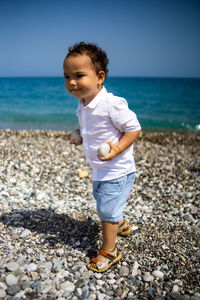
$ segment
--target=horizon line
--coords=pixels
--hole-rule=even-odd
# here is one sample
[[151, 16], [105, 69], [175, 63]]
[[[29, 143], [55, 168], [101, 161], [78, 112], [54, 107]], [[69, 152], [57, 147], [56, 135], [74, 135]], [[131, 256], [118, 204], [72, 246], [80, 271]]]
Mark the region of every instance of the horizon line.
[[[105, 80], [111, 78], [138, 78], [144, 79], [142, 78], [151, 79], [200, 79], [200, 75], [199, 77], [195, 77], [179, 76], [134, 76], [136, 75], [132, 76], [127, 75], [123, 76], [111, 75], [113, 76], [107, 76]], [[42, 76], [44, 75], [40, 76], [39, 75], [37, 76], [0, 76], [0, 79], [23, 79], [28, 78], [26, 79], [35, 78], [63, 78], [64, 80], [64, 76], [59, 76], [61, 75], [55, 76], [57, 75]]]

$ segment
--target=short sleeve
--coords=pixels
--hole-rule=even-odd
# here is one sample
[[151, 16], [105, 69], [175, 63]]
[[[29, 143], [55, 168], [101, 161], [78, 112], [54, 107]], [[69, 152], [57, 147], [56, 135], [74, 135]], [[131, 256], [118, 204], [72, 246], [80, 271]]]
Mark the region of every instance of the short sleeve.
[[117, 97], [113, 97], [112, 101], [109, 104], [109, 109], [110, 117], [114, 126], [121, 132], [130, 132], [142, 130], [139, 122], [135, 113], [129, 109], [127, 102], [124, 98]]

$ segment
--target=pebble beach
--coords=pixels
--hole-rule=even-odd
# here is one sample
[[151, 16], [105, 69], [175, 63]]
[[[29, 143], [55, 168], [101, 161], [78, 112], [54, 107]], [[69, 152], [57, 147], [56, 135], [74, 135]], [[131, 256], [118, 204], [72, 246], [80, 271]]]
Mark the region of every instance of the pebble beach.
[[199, 210], [200, 188], [200, 135], [193, 133], [143, 133], [134, 145], [134, 153], [137, 169], [137, 177], [126, 207], [125, 216], [128, 223], [132, 225], [133, 233], [125, 238], [117, 236], [117, 246], [123, 257], [121, 261], [104, 273], [95, 273], [87, 269], [86, 265], [95, 254], [101, 243], [100, 222], [96, 212], [96, 203], [92, 195], [92, 186], [91, 169], [85, 160], [81, 146], [70, 145], [66, 132], [46, 131], [22, 131], [0, 130], [0, 299], [69, 299], [76, 300], [80, 299], [99, 300], [117, 299], [142, 300], [150, 299], [161, 300], [169, 299], [190, 300], [200, 300], [200, 214]]

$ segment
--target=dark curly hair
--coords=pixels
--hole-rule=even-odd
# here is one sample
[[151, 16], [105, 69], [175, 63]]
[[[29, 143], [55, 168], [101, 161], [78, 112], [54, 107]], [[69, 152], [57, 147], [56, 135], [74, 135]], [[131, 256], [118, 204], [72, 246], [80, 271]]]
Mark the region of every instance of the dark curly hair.
[[100, 71], [104, 71], [105, 72], [105, 76], [107, 76], [108, 70], [107, 66], [109, 62], [109, 60], [106, 53], [99, 47], [95, 44], [91, 43], [86, 43], [82, 41], [82, 42], [76, 44], [68, 49], [68, 53], [65, 59], [66, 59], [72, 55], [83, 54], [85, 54], [89, 56], [95, 68], [97, 75]]

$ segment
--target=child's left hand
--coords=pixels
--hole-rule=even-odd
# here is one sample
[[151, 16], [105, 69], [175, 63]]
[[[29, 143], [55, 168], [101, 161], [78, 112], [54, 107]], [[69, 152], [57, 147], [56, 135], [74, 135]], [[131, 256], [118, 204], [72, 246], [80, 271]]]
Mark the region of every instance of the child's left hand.
[[120, 151], [118, 147], [111, 142], [109, 141], [108, 140], [107, 145], [108, 143], [111, 149], [108, 155], [107, 155], [103, 157], [99, 157], [98, 155], [98, 158], [102, 161], [107, 161], [111, 160], [117, 156], [119, 153], [120, 155]]

